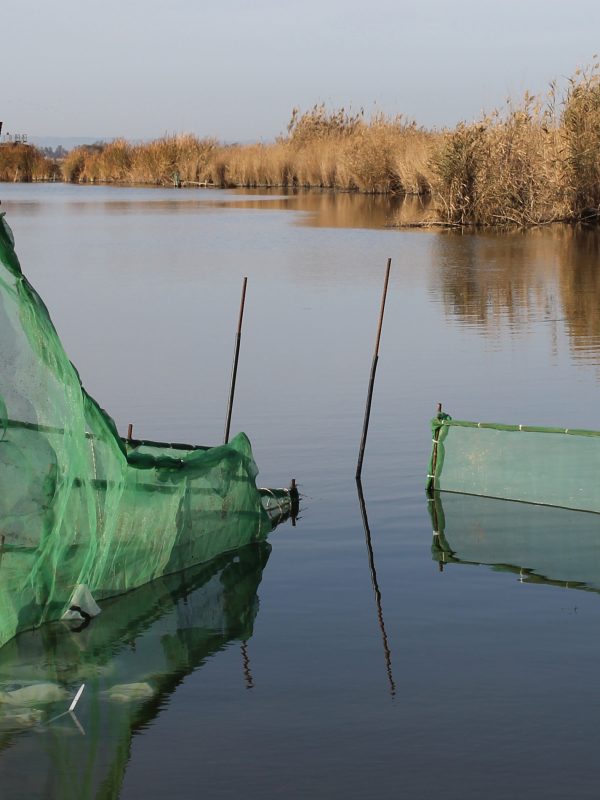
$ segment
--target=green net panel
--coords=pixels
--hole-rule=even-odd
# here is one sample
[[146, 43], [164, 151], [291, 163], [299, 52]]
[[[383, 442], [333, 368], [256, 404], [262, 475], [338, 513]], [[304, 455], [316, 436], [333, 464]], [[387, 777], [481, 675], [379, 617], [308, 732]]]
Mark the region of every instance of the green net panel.
[[94, 601], [123, 593], [161, 576], [210, 559], [220, 553], [265, 537], [272, 527], [272, 514], [286, 513], [290, 499], [286, 490], [259, 490], [256, 485], [257, 470], [247, 437], [242, 432], [227, 445], [211, 448], [144, 442], [126, 443], [118, 436], [114, 422], [83, 389], [77, 372], [67, 357], [44, 304], [21, 272], [10, 229], [0, 214], [0, 647], [18, 632], [61, 617], [73, 605], [93, 607]]
[[443, 491], [464, 493], [595, 512], [600, 512], [600, 432], [587, 430], [479, 423], [455, 420], [441, 413], [432, 421], [433, 447], [428, 476], [428, 488]]

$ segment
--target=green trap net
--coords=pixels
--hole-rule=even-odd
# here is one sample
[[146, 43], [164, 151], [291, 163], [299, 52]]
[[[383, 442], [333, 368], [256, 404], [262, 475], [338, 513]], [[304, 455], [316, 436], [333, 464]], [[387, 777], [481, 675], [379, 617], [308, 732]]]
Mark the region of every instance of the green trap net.
[[587, 511], [600, 512], [600, 432], [588, 430], [482, 423], [455, 420], [441, 412], [432, 422], [433, 446], [427, 485], [429, 491], [435, 490], [470, 494]]
[[98, 610], [94, 601], [124, 593], [149, 581], [265, 537], [278, 517], [291, 510], [288, 490], [259, 490], [256, 485], [257, 470], [247, 437], [241, 433], [227, 445], [211, 448], [151, 442], [122, 441], [113, 421], [83, 389], [77, 372], [67, 357], [43, 302], [23, 275], [15, 251], [11, 230], [0, 216], [0, 646], [18, 632], [61, 617], [73, 605], [90, 614]]

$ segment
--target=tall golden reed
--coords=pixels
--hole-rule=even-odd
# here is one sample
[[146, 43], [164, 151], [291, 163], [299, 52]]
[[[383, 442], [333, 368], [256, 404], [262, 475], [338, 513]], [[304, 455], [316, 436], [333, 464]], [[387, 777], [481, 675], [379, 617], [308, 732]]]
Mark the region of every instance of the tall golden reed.
[[459, 124], [455, 130], [446, 132], [439, 147], [433, 152], [431, 162], [435, 173], [434, 192], [439, 218], [451, 225], [507, 225], [524, 227], [561, 221], [600, 220], [600, 64], [596, 63], [589, 70], [578, 70], [569, 82], [561, 99], [553, 82], [546, 97], [540, 98], [526, 94], [519, 106], [508, 105], [504, 112], [496, 112], [473, 124]]
[[7, 182], [23, 182], [52, 180], [61, 175], [56, 163], [46, 157], [36, 148], [27, 144], [13, 143], [0, 144], [0, 181]]
[[429, 164], [432, 143], [437, 136], [399, 118], [376, 117], [368, 123], [359, 115], [349, 115], [342, 109], [330, 113], [320, 104], [304, 114], [294, 111], [288, 129], [288, 135], [271, 144], [221, 145], [211, 139], [198, 139], [191, 135], [169, 136], [147, 143], [132, 145], [121, 139], [105, 144], [80, 147], [70, 152], [61, 166], [65, 180], [80, 182], [114, 182], [170, 185], [174, 183], [207, 184], [222, 187], [315, 187], [378, 193], [429, 193], [432, 174]]

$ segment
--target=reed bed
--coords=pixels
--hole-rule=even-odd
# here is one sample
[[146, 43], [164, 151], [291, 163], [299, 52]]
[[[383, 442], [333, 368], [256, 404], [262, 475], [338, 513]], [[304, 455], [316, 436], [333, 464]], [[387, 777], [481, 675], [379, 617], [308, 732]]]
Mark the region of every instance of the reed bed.
[[561, 98], [554, 82], [545, 98], [526, 95], [517, 107], [509, 104], [503, 112], [497, 111], [472, 124], [460, 124], [455, 130], [445, 132], [439, 146], [432, 155], [431, 164], [435, 172], [434, 193], [438, 219], [450, 225], [496, 225], [525, 227], [556, 222], [600, 222], [600, 64], [595, 64], [588, 70], [579, 70], [569, 81]]
[[446, 134], [440, 148], [433, 154], [432, 162], [437, 178], [435, 189], [436, 208], [440, 219], [451, 224], [466, 225], [509, 225], [526, 226], [544, 224], [568, 218], [570, 211], [567, 186], [561, 163], [564, 144], [560, 128], [550, 125], [533, 98], [526, 98], [522, 106], [508, 111], [505, 116], [495, 113], [472, 125], [461, 124], [453, 131]]
[[561, 92], [554, 83], [545, 97], [524, 96], [523, 100], [487, 115], [473, 123], [461, 123], [451, 130], [427, 130], [401, 117], [377, 115], [367, 120], [363, 114], [317, 105], [305, 112], [294, 109], [285, 135], [268, 144], [228, 145], [190, 135], [165, 136], [149, 143], [133, 144], [123, 139], [76, 148], [59, 165], [44, 158], [35, 148], [24, 146], [0, 146], [0, 180], [31, 180], [51, 178], [59, 168], [65, 181], [179, 185], [208, 185], [218, 187], [257, 187], [316, 188], [377, 194], [414, 195], [428, 198], [428, 224], [455, 226], [535, 226], [560, 221], [600, 222], [600, 63], [575, 73]]
[[29, 145], [16, 143], [8, 143], [0, 145], [0, 181], [7, 182], [24, 182], [53, 180], [60, 177], [60, 170], [55, 162], [47, 158], [36, 148]]
[[135, 183], [161, 185], [177, 183], [190, 183], [206, 181], [206, 171], [210, 156], [217, 147], [217, 143], [211, 139], [199, 139], [191, 135], [177, 135], [142, 144], [131, 144], [121, 138], [109, 143], [78, 147], [67, 154], [62, 164], [62, 173], [65, 180], [71, 182]]
[[105, 144], [79, 147], [69, 153], [61, 165], [65, 181], [155, 184], [159, 185], [202, 184], [223, 187], [313, 187], [372, 193], [430, 193], [433, 174], [429, 164], [433, 141], [440, 137], [400, 118], [388, 119], [380, 115], [367, 123], [361, 115], [349, 115], [343, 109], [328, 113], [324, 106], [317, 106], [303, 114], [295, 111], [288, 127], [288, 135], [271, 144], [219, 145], [214, 139], [199, 139], [191, 135], [167, 136], [149, 143], [133, 145], [121, 139]]

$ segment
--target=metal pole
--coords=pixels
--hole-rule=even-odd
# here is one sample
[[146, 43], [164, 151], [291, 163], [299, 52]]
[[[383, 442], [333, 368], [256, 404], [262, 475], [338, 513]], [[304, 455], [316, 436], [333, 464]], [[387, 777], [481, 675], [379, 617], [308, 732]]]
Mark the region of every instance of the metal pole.
[[295, 527], [299, 511], [299, 491], [296, 483], [296, 479], [292, 477], [291, 483], [289, 488], [290, 504], [290, 514], [292, 526]]
[[378, 360], [378, 356], [381, 334], [388, 284], [391, 265], [391, 258], [388, 258], [383, 291], [376, 341], [370, 376], [362, 435], [359, 450], [359, 455], [356, 472], [356, 478], [360, 478], [361, 475], [369, 423], [374, 384]]
[[244, 276], [237, 332], [236, 337], [234, 358], [231, 381], [231, 385], [227, 413], [225, 431], [224, 443], [227, 444], [229, 439], [230, 427], [233, 405], [240, 348], [242, 324], [244, 311], [247, 282], [247, 277]]
[[[435, 477], [437, 462], [439, 437], [441, 429], [437, 428], [433, 438], [433, 448], [431, 466], [432, 467], [431, 474], [428, 479], [427, 488], [427, 493], [431, 496], [435, 490]], [[442, 413], [442, 403], [438, 403], [437, 408], [437, 412], [438, 420]]]

